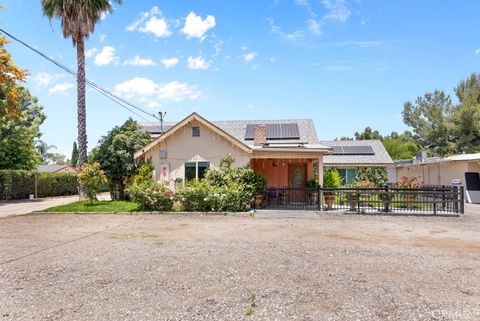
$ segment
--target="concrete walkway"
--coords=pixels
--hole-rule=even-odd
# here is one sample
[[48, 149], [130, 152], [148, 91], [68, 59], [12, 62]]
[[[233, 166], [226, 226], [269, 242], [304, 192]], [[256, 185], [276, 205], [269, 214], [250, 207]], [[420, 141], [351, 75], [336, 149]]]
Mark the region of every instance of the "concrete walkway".
[[[79, 200], [78, 196], [76, 195], [74, 196], [55, 197], [49, 198], [41, 198], [33, 200], [20, 200], [4, 201], [0, 201], [0, 218], [11, 216], [27, 214], [36, 211], [40, 211], [51, 207], [68, 204]], [[111, 196], [107, 193], [105, 194], [98, 195], [98, 200], [109, 200]]]

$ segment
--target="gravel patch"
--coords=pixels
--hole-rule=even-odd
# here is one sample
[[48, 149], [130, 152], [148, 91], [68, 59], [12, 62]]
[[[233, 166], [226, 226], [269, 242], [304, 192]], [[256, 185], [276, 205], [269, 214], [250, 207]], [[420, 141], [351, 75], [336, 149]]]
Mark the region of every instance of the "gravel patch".
[[468, 206], [465, 216], [452, 218], [424, 217], [392, 217], [318, 214], [285, 215], [262, 213], [259, 217], [138, 215], [58, 215], [52, 214], [30, 215], [0, 219], [0, 320], [293, 320], [480, 320], [480, 207]]

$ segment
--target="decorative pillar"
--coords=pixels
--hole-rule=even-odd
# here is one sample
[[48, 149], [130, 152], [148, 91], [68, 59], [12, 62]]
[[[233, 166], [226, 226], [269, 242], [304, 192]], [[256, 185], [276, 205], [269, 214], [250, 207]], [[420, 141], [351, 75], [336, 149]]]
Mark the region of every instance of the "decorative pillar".
[[[324, 169], [323, 158], [323, 154], [321, 154], [321, 155], [318, 159], [318, 180], [320, 187], [323, 187], [323, 173]], [[319, 210], [322, 211], [323, 211], [323, 199], [324, 195], [323, 190], [318, 189], [320, 190], [319, 195], [318, 194], [320, 207]]]

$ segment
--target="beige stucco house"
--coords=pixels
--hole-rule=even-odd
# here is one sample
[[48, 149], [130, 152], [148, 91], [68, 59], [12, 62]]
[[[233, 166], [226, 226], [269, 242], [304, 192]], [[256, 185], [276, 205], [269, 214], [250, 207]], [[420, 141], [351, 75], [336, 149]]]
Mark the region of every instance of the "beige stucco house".
[[[324, 168], [338, 167], [347, 184], [353, 177], [358, 168], [372, 166], [385, 167], [394, 164], [380, 141], [319, 141], [313, 121], [309, 119], [272, 120], [208, 121], [195, 112], [179, 122], [166, 122], [161, 127], [159, 123], [143, 123], [143, 129], [151, 134], [153, 141], [135, 154], [135, 159], [151, 160], [154, 167], [156, 180], [164, 183], [173, 189], [187, 180], [194, 178], [202, 178], [207, 168], [219, 166], [221, 159], [230, 153], [235, 159], [234, 166], [240, 167], [248, 165], [255, 171], [264, 175], [267, 179], [267, 187], [277, 187], [304, 188], [309, 180], [315, 178], [322, 183]], [[314, 170], [314, 163], [318, 163], [318, 174]]]
[[155, 137], [153, 141], [135, 154], [136, 159], [151, 160], [154, 167], [156, 179], [174, 189], [178, 184], [194, 178], [202, 178], [207, 168], [211, 166], [218, 167], [222, 159], [227, 155], [232, 155], [235, 160], [234, 166], [238, 167], [249, 165], [256, 171], [267, 177], [268, 185], [274, 187], [285, 187], [304, 188], [308, 180], [314, 178], [313, 163], [318, 162], [319, 166], [318, 177], [319, 181], [323, 181], [323, 155], [332, 151], [331, 147], [317, 144], [316, 134], [312, 138], [313, 122], [304, 120], [278, 121], [260, 121], [210, 122], [196, 113], [192, 114], [176, 124], [165, 124], [165, 129], [163, 133], [150, 132]]

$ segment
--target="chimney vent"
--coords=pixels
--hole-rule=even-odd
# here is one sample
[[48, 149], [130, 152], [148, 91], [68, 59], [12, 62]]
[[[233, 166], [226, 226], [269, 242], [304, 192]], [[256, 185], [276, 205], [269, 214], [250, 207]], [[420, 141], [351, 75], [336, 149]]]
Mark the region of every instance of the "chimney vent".
[[263, 125], [259, 125], [255, 126], [253, 135], [254, 141], [254, 146], [261, 146], [265, 144], [266, 144], [266, 142], [267, 130], [266, 125], [261, 124]]

